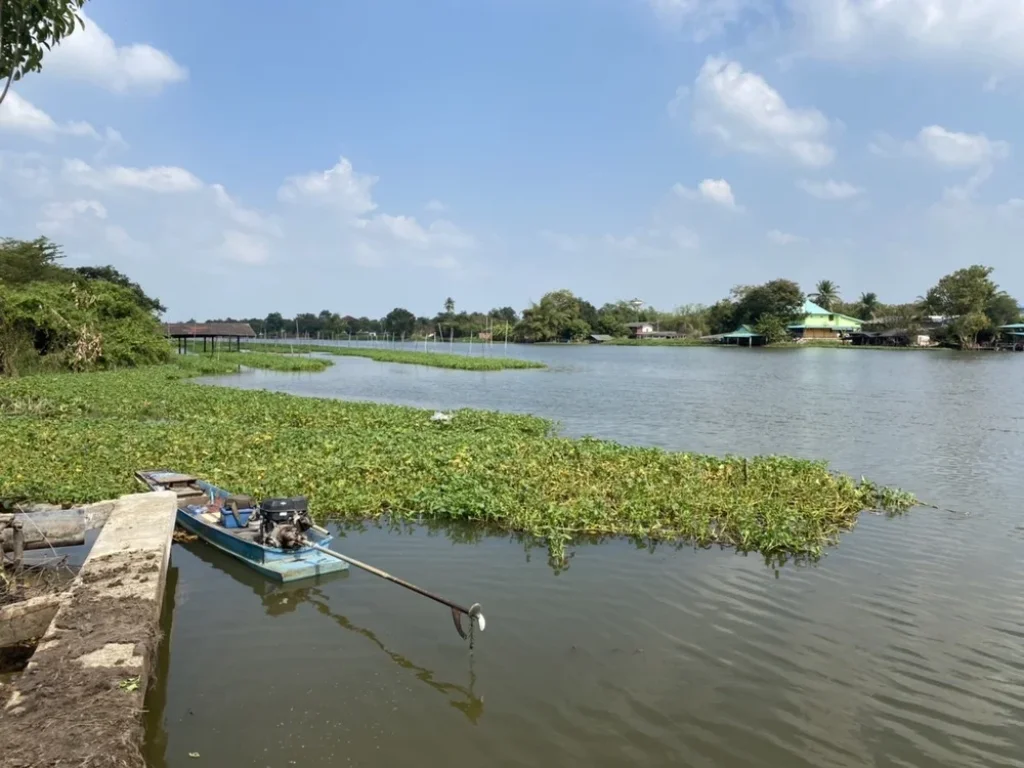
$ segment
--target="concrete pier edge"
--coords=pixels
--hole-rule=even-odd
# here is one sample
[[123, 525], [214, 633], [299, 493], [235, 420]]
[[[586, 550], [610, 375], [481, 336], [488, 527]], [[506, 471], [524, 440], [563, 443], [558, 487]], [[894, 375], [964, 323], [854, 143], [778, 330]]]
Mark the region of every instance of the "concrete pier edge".
[[176, 495], [171, 492], [126, 495], [111, 504], [109, 515], [78, 576], [60, 599], [56, 612], [26, 670], [0, 691], [0, 768], [58, 765], [93, 766], [143, 766], [141, 747], [144, 734], [141, 719], [144, 697], [155, 657], [176, 513]]

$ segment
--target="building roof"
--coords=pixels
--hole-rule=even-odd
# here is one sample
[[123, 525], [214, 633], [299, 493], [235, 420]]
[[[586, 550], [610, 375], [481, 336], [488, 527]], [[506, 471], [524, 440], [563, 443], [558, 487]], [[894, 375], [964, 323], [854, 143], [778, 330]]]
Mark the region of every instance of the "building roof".
[[826, 309], [816, 304], [808, 299], [804, 303], [802, 310], [804, 315], [828, 315], [833, 313]]
[[761, 337], [764, 335], [754, 331], [749, 325], [744, 324], [730, 333], [721, 334], [715, 337], [718, 338], [754, 338]]
[[170, 323], [164, 324], [164, 336], [175, 337], [205, 336], [210, 337], [256, 337], [255, 333], [248, 323], [234, 322], [230, 323]]
[[999, 330], [1014, 331], [1021, 330], [1019, 331], [1024, 331], [1024, 323], [1015, 323], [1013, 324], [1004, 325], [999, 327]]
[[626, 324], [626, 327], [633, 328], [649, 326], [653, 326], [653, 323], [649, 322], [635, 322]]
[[590, 338], [595, 341], [603, 342], [613, 340], [613, 336], [606, 334], [591, 334]]

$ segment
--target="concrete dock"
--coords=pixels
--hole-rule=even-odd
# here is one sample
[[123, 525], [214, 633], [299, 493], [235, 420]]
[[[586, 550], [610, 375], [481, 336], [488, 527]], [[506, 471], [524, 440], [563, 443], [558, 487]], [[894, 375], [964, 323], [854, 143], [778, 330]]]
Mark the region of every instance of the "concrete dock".
[[44, 766], [145, 766], [140, 751], [144, 735], [141, 718], [150, 665], [159, 641], [159, 624], [175, 518], [175, 493], [163, 492], [125, 496], [113, 503], [105, 523], [79, 575], [55, 605], [55, 613], [26, 670], [6, 686], [0, 686], [0, 768], [33, 768]]

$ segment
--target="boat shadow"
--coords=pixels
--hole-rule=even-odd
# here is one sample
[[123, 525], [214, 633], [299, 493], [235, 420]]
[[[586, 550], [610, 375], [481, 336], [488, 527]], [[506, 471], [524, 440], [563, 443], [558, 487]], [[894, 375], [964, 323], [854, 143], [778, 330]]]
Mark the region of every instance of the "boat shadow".
[[260, 598], [266, 614], [272, 618], [292, 613], [303, 603], [311, 604], [317, 611], [343, 629], [366, 638], [398, 666], [413, 673], [419, 681], [448, 698], [450, 706], [458, 710], [475, 726], [484, 712], [484, 699], [473, 692], [476, 681], [472, 652], [469, 656], [469, 686], [437, 680], [435, 672], [388, 648], [372, 630], [356, 624], [342, 614], [332, 610], [323, 586], [348, 577], [348, 570], [290, 583], [275, 583], [265, 578], [234, 559], [224, 555], [199, 541], [193, 542], [178, 542], [180, 546], [200, 560], [249, 588]]

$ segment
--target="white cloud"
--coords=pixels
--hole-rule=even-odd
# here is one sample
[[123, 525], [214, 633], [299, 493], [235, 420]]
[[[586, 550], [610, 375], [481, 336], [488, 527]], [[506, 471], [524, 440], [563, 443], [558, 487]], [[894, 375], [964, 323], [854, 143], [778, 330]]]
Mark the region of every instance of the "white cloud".
[[434, 199], [425, 204], [425, 210], [429, 212], [440, 213], [448, 210], [448, 206], [436, 199]]
[[221, 210], [225, 211], [231, 220], [236, 224], [269, 234], [277, 236], [281, 236], [281, 228], [277, 221], [258, 212], [247, 208], [241, 205], [227, 193], [226, 189], [220, 184], [212, 184], [210, 187], [216, 204]]
[[864, 190], [849, 183], [829, 179], [822, 182], [803, 180], [797, 181], [797, 186], [815, 198], [828, 201], [837, 201], [846, 200], [862, 195]]
[[369, 190], [375, 179], [356, 173], [346, 159], [324, 173], [296, 176], [284, 183], [283, 203], [264, 213], [242, 204], [223, 185], [207, 183], [186, 169], [169, 166], [142, 168], [97, 164], [34, 153], [18, 154], [0, 152], [0, 166], [6, 183], [0, 217], [4, 226], [32, 235], [32, 221], [41, 235], [57, 231], [68, 252], [99, 260], [111, 253], [133, 259], [146, 256], [152, 270], [167, 270], [164, 280], [172, 279], [172, 267], [223, 273], [228, 267], [275, 271], [349, 264], [368, 267], [398, 265], [450, 272], [472, 265], [478, 239], [453, 222], [443, 218], [424, 222], [400, 213], [378, 212]]
[[784, 246], [807, 241], [806, 239], [800, 236], [774, 229], [767, 233], [767, 237], [769, 241], [777, 245]]
[[685, 26], [692, 30], [695, 39], [701, 40], [721, 32], [728, 26], [737, 22], [747, 13], [759, 10], [761, 6], [760, 0], [647, 0], [651, 7], [660, 20], [671, 26]]
[[960, 60], [987, 66], [993, 65], [1018, 67], [1024, 64], [1024, 4], [1017, 0], [788, 0], [788, 6], [798, 33], [813, 54], [819, 57], [835, 59], [919, 58], [943, 61]]
[[355, 173], [350, 161], [342, 156], [336, 165], [324, 172], [313, 172], [288, 178], [278, 191], [279, 200], [290, 202], [314, 202], [337, 208], [349, 214], [360, 215], [373, 210], [377, 207], [372, 198], [372, 189], [378, 180], [377, 177]]
[[45, 140], [51, 140], [59, 134], [98, 139], [101, 137], [89, 123], [76, 121], [63, 124], [58, 124], [45, 112], [29, 102], [14, 91], [10, 91], [0, 105], [0, 129], [18, 133]]
[[219, 253], [226, 261], [252, 266], [266, 264], [270, 258], [270, 246], [266, 239], [258, 235], [237, 230], [226, 230], [223, 234], [222, 242], [219, 247]]
[[64, 166], [64, 175], [71, 183], [91, 187], [98, 190], [106, 190], [116, 188], [123, 188], [163, 193], [173, 193], [195, 191], [203, 187], [202, 182], [187, 170], [178, 167], [164, 166], [145, 168], [136, 168], [120, 166], [110, 166], [102, 168], [95, 168], [80, 159], [66, 160]]
[[810, 167], [821, 167], [831, 163], [836, 153], [827, 141], [830, 126], [827, 118], [817, 109], [789, 107], [781, 95], [758, 74], [745, 71], [739, 63], [710, 56], [702, 67], [695, 82], [693, 98], [693, 126], [696, 133], [712, 136], [724, 147], [744, 153], [781, 156]]
[[107, 210], [103, 204], [95, 200], [78, 199], [71, 201], [46, 203], [42, 209], [42, 217], [36, 226], [40, 231], [49, 232], [60, 230], [77, 219], [90, 216], [101, 220], [107, 218]]
[[189, 72], [168, 54], [148, 44], [135, 44], [120, 46], [94, 22], [80, 11], [84, 24], [47, 54], [45, 72], [89, 82], [116, 92], [135, 90], [156, 91], [168, 84], [185, 81]]
[[1005, 158], [1009, 153], [1009, 145], [1003, 141], [993, 141], [983, 134], [969, 134], [950, 131], [936, 124], [922, 128], [916, 139], [916, 146], [912, 147], [940, 166], [953, 169], [967, 169], [990, 165], [995, 161]]
[[737, 204], [730, 184], [725, 179], [705, 179], [698, 184], [696, 191], [679, 184], [674, 185], [673, 192], [678, 196], [685, 199], [700, 199], [714, 203], [733, 210], [742, 210]]

